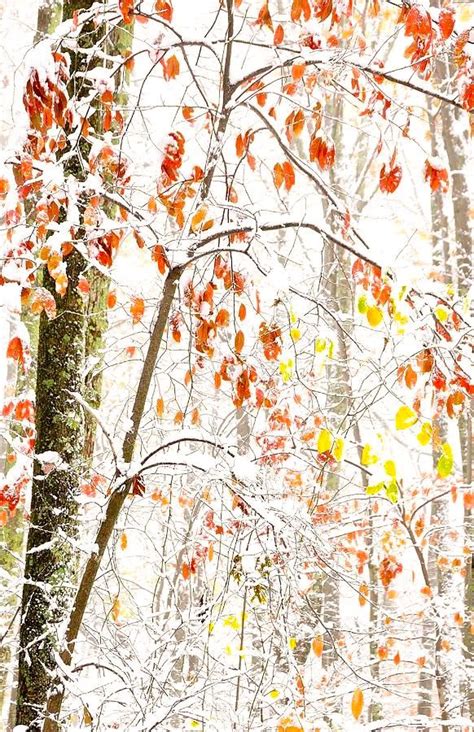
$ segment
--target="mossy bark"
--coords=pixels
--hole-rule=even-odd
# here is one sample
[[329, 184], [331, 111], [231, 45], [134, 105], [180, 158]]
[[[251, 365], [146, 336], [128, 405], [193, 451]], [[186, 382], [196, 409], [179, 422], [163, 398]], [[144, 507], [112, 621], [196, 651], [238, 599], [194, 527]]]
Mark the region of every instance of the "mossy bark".
[[[17, 712], [17, 724], [27, 724], [31, 730], [40, 730], [51, 672], [54, 667], [58, 638], [57, 630], [69, 606], [75, 571], [75, 540], [77, 532], [77, 496], [80, 480], [84, 429], [82, 410], [70, 392], [81, 392], [81, 376], [85, 353], [84, 304], [76, 288], [78, 280], [84, 269], [85, 261], [76, 250], [68, 259], [69, 287], [64, 298], [56, 297], [57, 317], [51, 322], [42, 314], [40, 325], [36, 395], [37, 421], [36, 453], [41, 454], [47, 451], [57, 452], [66, 464], [64, 469], [56, 468], [46, 475], [40, 462], [35, 459], [22, 606], [22, 617], [20, 629], [20, 655]], [[54, 283], [47, 274], [43, 285], [54, 293]]]
[[[41, 730], [52, 677], [57, 667], [56, 655], [59, 644], [59, 629], [69, 610], [73, 595], [77, 570], [77, 555], [75, 543], [78, 527], [78, 496], [84, 456], [84, 419], [82, 409], [73, 396], [73, 392], [81, 392], [85, 361], [86, 333], [86, 307], [76, 285], [86, 269], [86, 261], [75, 248], [66, 260], [68, 287], [63, 297], [56, 294], [54, 281], [45, 270], [43, 285], [55, 298], [57, 314], [51, 321], [43, 313], [40, 320], [36, 380], [36, 456], [51, 450], [59, 455], [65, 467], [56, 466], [49, 472], [45, 471], [43, 463], [35, 459], [21, 614], [18, 689], [15, 724], [25, 725], [33, 732]], [[69, 95], [78, 98], [89, 94], [91, 84], [78, 74], [97, 64], [95, 57], [83, 53], [82, 49], [92, 49], [102, 40], [104, 29], [90, 21], [84, 27], [81, 37], [81, 49], [71, 55]], [[65, 166], [65, 175], [80, 179], [85, 175], [81, 157], [87, 160], [88, 150], [86, 141], [81, 141], [77, 154], [69, 158]], [[75, 10], [86, 10], [94, 4], [92, 0], [65, 0], [63, 8], [63, 19], [71, 18]], [[77, 234], [80, 239], [84, 232], [80, 229]], [[100, 119], [99, 111], [93, 116]]]

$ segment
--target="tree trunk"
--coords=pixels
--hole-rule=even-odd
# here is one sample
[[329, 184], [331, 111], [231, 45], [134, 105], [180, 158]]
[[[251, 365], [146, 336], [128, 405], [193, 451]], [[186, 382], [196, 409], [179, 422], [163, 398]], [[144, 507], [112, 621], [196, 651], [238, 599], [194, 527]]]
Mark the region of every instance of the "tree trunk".
[[[439, 189], [431, 192], [431, 231], [432, 265], [434, 270], [444, 276], [447, 282], [452, 281], [452, 270], [450, 264], [450, 235], [449, 224], [445, 206], [444, 193]], [[417, 708], [418, 713], [430, 718], [433, 714], [433, 674], [427, 669], [421, 668], [419, 679], [419, 696]], [[429, 104], [429, 114], [431, 141], [431, 153], [433, 157], [441, 157], [441, 119], [433, 104]], [[441, 575], [433, 551], [429, 545], [427, 563], [430, 580], [430, 586], [434, 590], [438, 590], [441, 585]], [[432, 637], [433, 631], [433, 623], [428, 620], [423, 624], [423, 645], [426, 657], [435, 658], [435, 651], [434, 647], [436, 639]], [[439, 442], [446, 442], [446, 424], [443, 418], [434, 417], [433, 422], [433, 432], [439, 436]], [[442, 509], [438, 500], [432, 503], [430, 526], [439, 523], [441, 519]], [[433, 471], [436, 467], [439, 456], [438, 452], [433, 445]]]
[[[50, 451], [57, 452], [66, 464], [64, 468], [54, 468], [47, 476], [43, 471], [41, 463], [35, 459], [25, 571], [25, 579], [21, 607], [19, 676], [16, 724], [27, 724], [31, 730], [40, 730], [51, 671], [55, 666], [55, 654], [58, 642], [57, 629], [68, 609], [76, 568], [74, 542], [77, 531], [77, 495], [79, 488], [84, 433], [82, 410], [70, 393], [82, 391], [81, 376], [84, 363], [85, 334], [84, 329], [84, 303], [76, 288], [86, 262], [75, 250], [69, 257], [67, 268], [69, 283], [67, 292], [63, 298], [56, 296], [57, 316], [52, 322], [42, 313], [40, 325], [36, 393], [37, 455]], [[46, 272], [43, 285], [54, 295], [55, 283]]]
[[[70, 392], [81, 392], [85, 360], [85, 304], [76, 287], [87, 263], [75, 249], [66, 259], [68, 287], [64, 298], [56, 294], [54, 281], [45, 270], [43, 285], [56, 299], [57, 316], [49, 321], [43, 312], [40, 319], [36, 390], [36, 456], [51, 451], [58, 454], [65, 465], [55, 466], [50, 472], [44, 471], [42, 463], [35, 459], [21, 614], [18, 693], [16, 723], [28, 726], [28, 730], [41, 730], [52, 674], [57, 665], [58, 631], [69, 610], [77, 569], [77, 557], [74, 541], [77, 535], [77, 496], [80, 485], [84, 446], [84, 422], [82, 409]], [[88, 21], [81, 36], [81, 50], [71, 54], [71, 80], [68, 93], [76, 99], [89, 95], [90, 84], [82, 79], [76, 90], [77, 74], [98, 63], [82, 52], [82, 48], [93, 48], [103, 38], [103, 28]], [[71, 18], [76, 10], [87, 10], [94, 4], [93, 0], [65, 0], [62, 19]], [[65, 175], [80, 178], [84, 175], [78, 153], [69, 159], [65, 167]], [[86, 158], [88, 150], [84, 140], [80, 152]]]

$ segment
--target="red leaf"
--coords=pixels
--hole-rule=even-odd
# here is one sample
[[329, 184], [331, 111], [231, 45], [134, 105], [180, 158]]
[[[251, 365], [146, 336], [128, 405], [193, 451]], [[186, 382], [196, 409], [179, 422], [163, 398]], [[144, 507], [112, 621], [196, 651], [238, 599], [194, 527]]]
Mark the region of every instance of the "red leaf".
[[405, 374], [404, 376], [406, 385], [411, 389], [412, 388], [416, 385], [417, 379], [417, 374], [410, 364], [406, 367]]
[[19, 337], [15, 337], [10, 340], [7, 349], [6, 357], [19, 361], [23, 367], [24, 365], [24, 356], [23, 343]]
[[283, 42], [284, 36], [284, 30], [281, 24], [278, 24], [275, 30], [274, 37], [274, 45], [279, 45]]
[[310, 159], [312, 162], [316, 161], [322, 170], [327, 170], [332, 167], [335, 161], [335, 147], [332, 141], [322, 130], [319, 130], [311, 139], [309, 151], [310, 155]]
[[440, 10], [439, 21], [439, 27], [441, 34], [442, 40], [447, 40], [451, 35], [454, 28], [455, 23], [454, 18], [454, 13], [453, 9], [444, 8]]
[[409, 36], [418, 37], [429, 36], [432, 30], [431, 19], [429, 12], [419, 5], [413, 5], [408, 12], [405, 23], [405, 35]]
[[443, 192], [446, 192], [448, 188], [448, 173], [447, 169], [443, 168], [441, 163], [435, 159], [427, 159], [425, 163], [424, 177], [429, 183], [432, 191], [435, 191], [439, 189]]
[[295, 183], [295, 175], [293, 167], [289, 161], [285, 161], [282, 166], [282, 170], [284, 178], [286, 191], [289, 191]]
[[393, 193], [398, 187], [400, 183], [402, 176], [402, 170], [400, 166], [396, 165], [393, 167], [387, 169], [384, 163], [380, 172], [380, 190], [386, 193]]
[[122, 15], [125, 24], [129, 24], [133, 21], [132, 13], [134, 4], [134, 0], [119, 0], [119, 9]]
[[146, 487], [142, 477], [138, 475], [133, 477], [132, 482], [132, 489], [131, 491], [132, 495], [141, 496], [145, 495]]
[[172, 21], [173, 11], [172, 5], [171, 1], [165, 0], [156, 0], [155, 5], [155, 11], [160, 15], [163, 20], [170, 22]]

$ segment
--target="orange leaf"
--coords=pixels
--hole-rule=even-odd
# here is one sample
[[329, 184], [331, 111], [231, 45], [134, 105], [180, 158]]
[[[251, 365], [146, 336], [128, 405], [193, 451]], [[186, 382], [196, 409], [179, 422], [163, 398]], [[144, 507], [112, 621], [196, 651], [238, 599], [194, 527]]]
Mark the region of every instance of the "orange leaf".
[[229, 312], [225, 309], [224, 308], [220, 310], [219, 311], [215, 320], [216, 325], [220, 327], [225, 327], [229, 324], [230, 320]]
[[454, 28], [455, 23], [454, 18], [454, 13], [453, 9], [442, 8], [439, 15], [439, 27], [441, 34], [442, 40], [447, 40], [451, 35]]
[[157, 414], [159, 418], [162, 418], [164, 413], [164, 400], [160, 397], [159, 399], [158, 397], [156, 404], [156, 408]]
[[419, 5], [412, 5], [409, 10], [405, 22], [405, 35], [416, 37], [430, 36], [432, 29], [431, 18], [429, 12]]
[[133, 324], [136, 324], [140, 322], [144, 314], [144, 302], [143, 298], [134, 297], [131, 304], [130, 308], [130, 312], [132, 316], [133, 320]]
[[298, 111], [291, 112], [285, 120], [286, 132], [287, 137], [290, 142], [295, 138], [300, 136], [304, 128], [305, 123], [305, 119], [304, 114], [301, 109], [296, 110]]
[[322, 130], [318, 130], [318, 132], [312, 136], [309, 151], [311, 161], [317, 161], [319, 166], [323, 170], [327, 170], [332, 167], [335, 161], [335, 147], [332, 141]]
[[435, 159], [427, 159], [425, 162], [425, 168], [424, 175], [425, 181], [429, 182], [432, 191], [441, 190], [441, 192], [446, 192], [448, 188], [448, 171]]
[[402, 176], [402, 168], [398, 165], [389, 168], [388, 169], [384, 163], [380, 171], [379, 180], [380, 191], [387, 193], [393, 193], [399, 186]]
[[309, 21], [311, 14], [311, 9], [309, 4], [309, 0], [293, 0], [291, 10], [291, 20], [294, 22], [298, 22], [302, 14], [305, 21]]
[[199, 226], [203, 221], [205, 217], [206, 213], [206, 207], [202, 206], [198, 210], [193, 216], [191, 222], [191, 228], [194, 233], [198, 230]]
[[31, 301], [31, 311], [35, 314], [39, 314], [44, 310], [48, 318], [53, 318], [56, 314], [56, 303], [52, 294], [44, 288], [39, 287], [34, 290]]
[[180, 70], [180, 66], [177, 56], [173, 55], [162, 63], [164, 74], [164, 79], [167, 81], [176, 78], [179, 74]]
[[121, 535], [120, 544], [121, 549], [124, 550], [127, 548], [128, 541], [127, 536], [125, 532], [124, 531]]
[[240, 330], [236, 333], [235, 340], [235, 351], [240, 354], [242, 350], [244, 345], [245, 340], [244, 333]]
[[117, 297], [115, 292], [114, 291], [110, 291], [107, 296], [107, 306], [109, 309], [114, 308], [117, 302]]
[[189, 579], [191, 575], [191, 572], [190, 567], [188, 563], [183, 563], [181, 569], [182, 575], [185, 580]]
[[260, 10], [255, 24], [261, 26], [266, 25], [269, 29], [273, 31], [273, 24], [271, 16], [269, 10], [268, 5], [266, 1]]
[[0, 178], [0, 200], [4, 200], [6, 197], [8, 193], [10, 186], [8, 180], [5, 178]]
[[155, 5], [155, 11], [160, 15], [163, 20], [170, 22], [172, 21], [173, 11], [172, 4], [170, 0], [156, 0]]
[[295, 175], [293, 167], [290, 162], [286, 161], [282, 164], [282, 169], [285, 183], [285, 187], [288, 192], [291, 189], [295, 182]]
[[322, 636], [318, 635], [320, 636], [315, 637], [312, 642], [312, 649], [315, 655], [319, 658], [322, 656], [324, 648], [324, 642]]
[[238, 315], [240, 320], [242, 321], [245, 319], [246, 315], [246, 308], [245, 304], [241, 303], [239, 309]]
[[359, 588], [359, 593], [360, 593], [358, 598], [359, 602], [359, 604], [361, 607], [365, 605], [367, 601], [366, 597], [367, 598], [369, 591], [368, 585], [366, 583], [362, 583]]
[[78, 283], [77, 287], [78, 291], [84, 295], [87, 295], [90, 291], [90, 285], [88, 281], [85, 277], [81, 276], [78, 281]]
[[119, 0], [119, 9], [122, 15], [124, 23], [129, 25], [132, 21], [132, 13], [134, 4], [134, 0]]
[[273, 170], [273, 179], [275, 187], [278, 189], [280, 188], [284, 180], [284, 175], [282, 166], [280, 163], [276, 163]]
[[284, 36], [284, 30], [281, 24], [278, 24], [275, 30], [274, 37], [274, 45], [279, 45], [283, 42]]
[[364, 704], [364, 696], [362, 690], [358, 688], [356, 688], [352, 695], [351, 708], [352, 714], [355, 719], [358, 720], [362, 712]]
[[299, 63], [297, 63], [292, 65], [292, 77], [294, 81], [297, 81], [303, 78], [306, 67], [307, 66], [303, 63], [297, 64]]
[[421, 373], [429, 373], [432, 371], [434, 364], [434, 358], [432, 353], [430, 349], [425, 349], [418, 354], [416, 358], [418, 367], [420, 368]]
[[405, 372], [404, 377], [406, 385], [411, 389], [412, 388], [416, 385], [417, 379], [417, 374], [410, 364], [406, 368]]
[[19, 361], [24, 367], [24, 356], [23, 343], [19, 337], [15, 337], [10, 340], [7, 349], [6, 357]]

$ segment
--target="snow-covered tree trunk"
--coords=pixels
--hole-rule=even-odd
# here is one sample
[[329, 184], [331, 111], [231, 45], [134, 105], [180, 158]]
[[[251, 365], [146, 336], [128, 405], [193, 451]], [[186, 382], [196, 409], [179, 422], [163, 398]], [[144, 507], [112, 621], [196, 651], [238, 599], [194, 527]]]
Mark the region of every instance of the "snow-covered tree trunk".
[[[78, 289], [79, 280], [85, 270], [85, 259], [75, 248], [67, 258], [68, 287], [64, 296], [57, 295], [55, 280], [45, 271], [42, 285], [56, 300], [56, 317], [50, 321], [43, 312], [40, 319], [36, 385], [36, 451], [25, 568], [25, 577], [21, 608], [19, 668], [16, 723], [35, 731], [43, 728], [43, 717], [58, 647], [58, 631], [69, 609], [77, 570], [76, 546], [78, 502], [84, 447], [84, 425], [83, 410], [72, 394], [82, 391], [85, 360], [85, 302]], [[77, 75], [98, 64], [94, 56], [83, 52], [94, 48], [103, 39], [103, 27], [88, 20], [81, 36], [81, 49], [71, 54], [71, 61], [69, 93], [79, 98], [87, 96], [90, 90], [89, 83]], [[81, 145], [76, 154], [69, 156], [65, 165], [65, 175], [81, 179], [84, 174], [79, 155], [85, 152]], [[90, 0], [65, 0], [63, 8], [63, 20], [72, 18], [75, 12], [89, 9], [94, 3]], [[78, 239], [84, 233], [79, 228]]]

